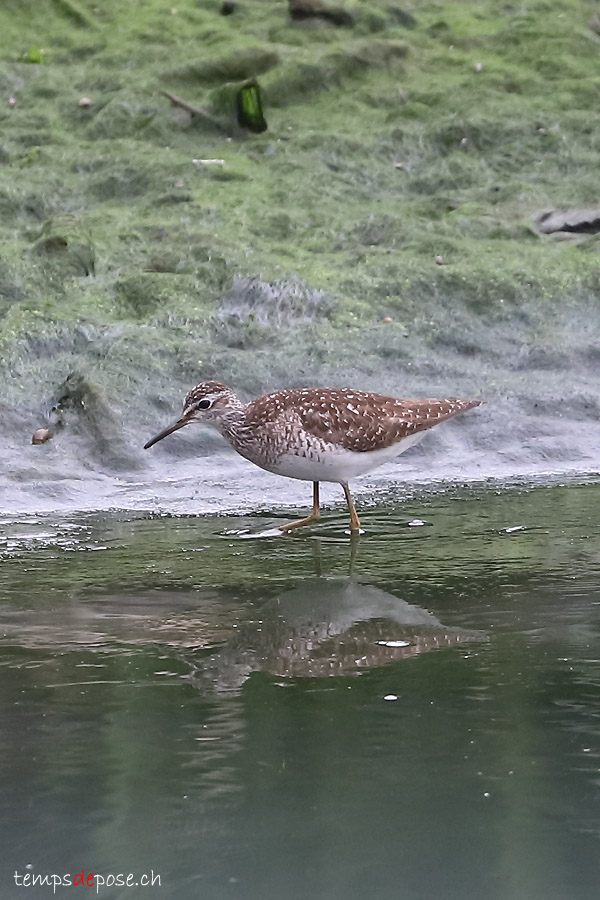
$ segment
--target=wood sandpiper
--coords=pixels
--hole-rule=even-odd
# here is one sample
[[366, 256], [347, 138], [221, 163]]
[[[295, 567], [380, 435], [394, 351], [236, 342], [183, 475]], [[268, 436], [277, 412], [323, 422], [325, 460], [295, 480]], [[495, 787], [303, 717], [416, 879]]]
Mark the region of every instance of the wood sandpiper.
[[350, 515], [350, 528], [353, 535], [360, 532], [360, 524], [348, 486], [349, 479], [369, 472], [401, 453], [420, 439], [424, 431], [445, 420], [479, 405], [480, 400], [432, 399], [398, 399], [373, 393], [346, 389], [305, 388], [282, 390], [264, 395], [247, 404], [242, 403], [230, 388], [216, 381], [207, 381], [196, 386], [186, 395], [181, 417], [146, 443], [145, 450], [184, 426], [194, 423], [209, 425], [217, 429], [240, 455], [269, 472], [313, 482], [313, 508], [309, 517], [281, 526], [280, 531], [287, 532], [315, 522], [320, 518], [319, 481], [336, 482], [343, 487]]

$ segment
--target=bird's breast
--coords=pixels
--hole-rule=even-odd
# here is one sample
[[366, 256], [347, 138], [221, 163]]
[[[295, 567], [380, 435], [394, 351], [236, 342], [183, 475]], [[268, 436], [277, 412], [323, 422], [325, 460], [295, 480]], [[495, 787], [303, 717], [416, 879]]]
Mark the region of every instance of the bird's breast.
[[292, 440], [272, 442], [265, 435], [261, 444], [257, 442], [248, 442], [235, 447], [240, 454], [260, 467], [276, 474], [303, 480], [318, 481], [345, 482], [359, 475], [365, 474], [393, 459], [421, 438], [421, 434], [412, 435], [394, 445], [370, 451], [360, 452], [345, 449], [339, 444], [328, 442], [307, 432], [296, 432]]

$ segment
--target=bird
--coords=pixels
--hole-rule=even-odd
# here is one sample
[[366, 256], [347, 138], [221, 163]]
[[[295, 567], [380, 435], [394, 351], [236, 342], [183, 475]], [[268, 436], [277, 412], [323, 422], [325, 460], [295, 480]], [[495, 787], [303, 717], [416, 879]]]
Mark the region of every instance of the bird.
[[481, 400], [438, 399], [400, 399], [375, 393], [345, 388], [291, 388], [268, 393], [246, 404], [242, 402], [231, 388], [218, 381], [205, 381], [192, 388], [186, 396], [180, 417], [153, 437], [143, 447], [147, 449], [183, 427], [196, 423], [214, 427], [241, 456], [263, 469], [275, 474], [313, 482], [313, 505], [311, 513], [305, 518], [280, 526], [279, 531], [286, 533], [317, 522], [321, 517], [319, 493], [319, 482], [338, 482], [343, 489], [350, 516], [350, 534], [360, 534], [360, 523], [349, 488], [349, 480], [370, 472], [416, 443], [426, 430], [456, 415], [480, 405]]

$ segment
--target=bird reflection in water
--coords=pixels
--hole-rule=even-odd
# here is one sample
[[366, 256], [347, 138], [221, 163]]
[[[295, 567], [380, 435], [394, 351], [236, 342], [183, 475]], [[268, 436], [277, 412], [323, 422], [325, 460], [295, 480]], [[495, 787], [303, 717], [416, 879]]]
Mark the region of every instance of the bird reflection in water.
[[194, 669], [192, 679], [199, 687], [222, 691], [238, 691], [253, 672], [265, 672], [282, 677], [313, 677], [346, 676], [430, 651], [487, 639], [484, 632], [445, 626], [432, 614], [375, 586], [346, 578], [310, 578], [261, 606], [257, 618], [240, 625], [234, 637], [218, 651], [203, 659]]

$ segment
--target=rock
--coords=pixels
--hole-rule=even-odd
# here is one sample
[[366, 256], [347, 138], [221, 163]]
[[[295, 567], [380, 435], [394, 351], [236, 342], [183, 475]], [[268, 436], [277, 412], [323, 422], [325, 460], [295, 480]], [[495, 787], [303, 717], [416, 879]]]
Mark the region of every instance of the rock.
[[595, 234], [600, 233], [600, 208], [594, 209], [579, 209], [563, 211], [555, 210], [548, 210], [538, 215], [535, 221], [538, 230], [546, 235], [558, 232], [584, 234]]
[[600, 35], [600, 15], [596, 14], [588, 21], [588, 26], [595, 34]]
[[354, 24], [354, 17], [342, 7], [332, 6], [328, 6], [322, 3], [321, 0], [289, 0], [289, 6], [290, 18], [294, 21], [301, 21], [313, 18], [319, 18], [332, 24], [338, 26], [352, 27]]
[[45, 428], [40, 428], [35, 431], [32, 436], [31, 441], [32, 444], [37, 445], [45, 443], [53, 437], [53, 433], [49, 429]]

